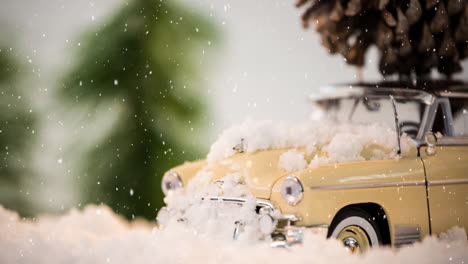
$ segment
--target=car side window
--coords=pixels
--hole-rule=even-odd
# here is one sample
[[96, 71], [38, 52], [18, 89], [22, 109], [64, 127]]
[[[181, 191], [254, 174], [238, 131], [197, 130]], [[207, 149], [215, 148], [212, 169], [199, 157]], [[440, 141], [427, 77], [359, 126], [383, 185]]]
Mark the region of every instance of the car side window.
[[453, 127], [454, 133], [453, 131], [454, 136], [461, 136], [468, 137], [468, 100], [464, 98], [452, 98], [450, 101], [451, 109], [453, 117]]
[[434, 122], [432, 128], [432, 132], [439, 132], [443, 134], [441, 135], [447, 136], [446, 119], [447, 117], [444, 111], [442, 103], [437, 106]]

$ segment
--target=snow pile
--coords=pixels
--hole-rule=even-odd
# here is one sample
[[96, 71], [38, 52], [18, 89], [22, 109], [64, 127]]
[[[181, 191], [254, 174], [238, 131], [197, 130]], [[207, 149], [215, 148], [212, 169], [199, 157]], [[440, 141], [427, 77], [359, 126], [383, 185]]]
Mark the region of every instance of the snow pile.
[[[258, 239], [256, 222], [257, 216], [254, 211], [255, 199], [244, 185], [238, 183], [242, 176], [241, 170], [227, 175], [221, 180], [213, 183], [209, 165], [203, 169], [188, 183], [187, 187], [168, 196], [165, 201], [170, 205], [169, 216], [164, 226], [142, 220], [137, 220], [129, 223], [104, 206], [88, 206], [82, 211], [73, 210], [63, 216], [41, 216], [34, 220], [24, 220], [19, 218], [17, 214], [0, 207], [0, 263], [48, 263], [204, 263], [319, 263], [398, 263], [468, 263], [468, 246], [466, 232], [460, 228], [451, 229], [439, 239], [434, 237], [426, 238], [423, 242], [398, 250], [386, 247], [373, 249], [363, 255], [352, 255], [344, 249], [341, 242], [334, 240], [327, 240], [324, 236], [306, 232], [303, 244], [287, 249], [278, 249], [270, 248], [268, 239], [264, 240]], [[208, 196], [226, 196], [241, 197], [247, 201], [242, 205], [211, 201], [200, 199]], [[232, 240], [235, 221], [242, 221], [245, 226], [237, 241]], [[293, 159], [301, 155], [293, 151], [289, 154]]]
[[[341, 123], [329, 120], [318, 121], [308, 120], [294, 124], [283, 122], [275, 122], [270, 120], [258, 121], [248, 119], [241, 124], [234, 126], [224, 131], [212, 146], [207, 157], [208, 161], [214, 161], [229, 157], [236, 153], [236, 147], [246, 152], [254, 152], [260, 150], [290, 148], [304, 148], [307, 155], [313, 155], [309, 165], [313, 167], [325, 164], [341, 162], [377, 159], [389, 159], [396, 158], [397, 141], [395, 129], [383, 123], [373, 123], [369, 124], [357, 123]], [[403, 134], [401, 145], [403, 153], [409, 151], [411, 147], [411, 139]]]
[[305, 158], [305, 153], [301, 152], [296, 149], [292, 149], [288, 151], [287, 151], [280, 155], [278, 166], [283, 169], [289, 172], [298, 171], [296, 170], [301, 170], [307, 167], [307, 162]]
[[196, 232], [182, 223], [171, 228], [160, 229], [153, 223], [141, 221], [129, 223], [104, 206], [88, 206], [82, 211], [73, 210], [64, 216], [42, 216], [33, 221], [20, 219], [17, 214], [0, 207], [0, 263], [48, 263], [184, 263], [319, 263], [431, 263], [468, 263], [468, 246], [466, 234], [461, 228], [452, 229], [440, 239], [434, 237], [426, 238], [423, 242], [398, 250], [388, 248], [374, 249], [363, 255], [349, 255], [338, 241], [327, 240], [320, 236], [306, 233], [304, 244], [287, 250], [270, 248], [264, 240], [255, 243], [242, 241], [220, 240], [206, 234]]
[[[165, 201], [168, 206], [168, 212], [169, 216], [165, 219], [164, 227], [168, 230], [178, 229], [181, 224], [199, 234], [203, 234], [219, 240], [231, 240], [233, 235], [234, 223], [239, 221], [244, 224], [243, 232], [240, 239], [254, 241], [258, 239], [258, 216], [255, 211], [256, 203], [256, 199], [245, 185], [239, 183], [243, 177], [242, 170], [238, 172], [228, 174], [223, 178], [215, 182], [211, 181], [213, 175], [208, 166], [199, 171], [196, 176], [189, 181], [186, 187], [178, 190], [165, 198]], [[244, 199], [246, 202], [241, 205], [237, 203], [228, 203], [220, 201], [205, 200], [204, 197], [236, 197]]]
[[[209, 165], [196, 175], [187, 187], [167, 197], [166, 202], [170, 205], [169, 218], [164, 226], [159, 226], [154, 222], [137, 220], [130, 223], [113, 213], [107, 206], [88, 206], [82, 211], [72, 210], [64, 216], [41, 216], [34, 220], [24, 220], [19, 218], [17, 214], [0, 207], [0, 263], [48, 263], [207, 263], [344, 263], [468, 263], [468, 243], [465, 231], [460, 228], [453, 228], [439, 238], [429, 237], [420, 243], [402, 249], [376, 248], [362, 255], [352, 255], [344, 249], [341, 242], [334, 240], [327, 240], [324, 236], [306, 232], [303, 244], [287, 249], [278, 249], [270, 248], [268, 240], [259, 240], [256, 223], [257, 216], [254, 212], [254, 199], [244, 185], [238, 183], [242, 176], [241, 172], [226, 175], [221, 181], [213, 182]], [[207, 196], [229, 196], [242, 197], [247, 201], [244, 205], [230, 204], [214, 201], [201, 200]], [[234, 222], [240, 220], [246, 225], [237, 242], [232, 239]], [[289, 155], [298, 157], [298, 153], [292, 151]]]

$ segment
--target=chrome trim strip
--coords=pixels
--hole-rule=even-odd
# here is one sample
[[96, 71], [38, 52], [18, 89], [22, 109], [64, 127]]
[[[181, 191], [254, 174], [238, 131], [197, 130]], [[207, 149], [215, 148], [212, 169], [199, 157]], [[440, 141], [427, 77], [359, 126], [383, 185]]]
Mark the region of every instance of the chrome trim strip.
[[[448, 91], [449, 92], [443, 91], [436, 93], [440, 96], [452, 98], [468, 98], [468, 93], [464, 92]], [[465, 86], [461, 88], [467, 89], [467, 86]]]
[[270, 202], [266, 200], [261, 199], [257, 199], [257, 205], [263, 206], [267, 206], [268, 207], [273, 211], [277, 210], [276, 209], [274, 205]]
[[444, 136], [437, 142], [436, 146], [443, 146], [462, 145], [468, 145], [468, 137], [458, 136], [453, 137], [445, 136]]
[[[450, 136], [445, 136], [438, 140], [435, 146], [437, 149], [437, 147], [450, 146], [468, 146], [468, 136], [456, 136], [448, 137]], [[419, 147], [425, 147], [428, 145], [424, 142], [419, 142]]]
[[334, 190], [349, 189], [370, 188], [394, 187], [413, 186], [421, 186], [425, 185], [425, 181], [412, 181], [408, 182], [388, 183], [372, 183], [366, 184], [344, 185], [335, 185], [317, 186], [313, 186], [309, 188], [312, 190]]
[[400, 247], [404, 245], [410, 244], [420, 240], [421, 239], [421, 235], [419, 226], [415, 225], [395, 225], [394, 228], [394, 243], [395, 247]]
[[283, 214], [285, 215], [281, 215], [273, 218], [277, 219], [275, 220], [279, 220], [282, 221], [280, 220], [287, 221], [296, 222], [301, 220], [301, 217], [295, 215], [287, 214]]
[[450, 185], [459, 184], [468, 184], [468, 179], [448, 179], [446, 180], [441, 180], [429, 181], [428, 184], [430, 186]]
[[[208, 200], [213, 201], [217, 201], [228, 202], [233, 203], [242, 204], [246, 202], [246, 199], [242, 198], [230, 197], [210, 197], [206, 198], [200, 198], [203, 200], [207, 199]], [[256, 202], [257, 206], [261, 206], [263, 207], [265, 206], [269, 208], [273, 211], [276, 210], [276, 209], [272, 203], [267, 200], [261, 199], [256, 199]]]
[[393, 95], [396, 101], [402, 100], [406, 101], [411, 100], [419, 101], [427, 105], [432, 104], [436, 97], [432, 94], [418, 89], [411, 89], [392, 87], [394, 88], [386, 87], [373, 88], [360, 85], [348, 85], [335, 85], [323, 86], [319, 88], [319, 92], [313, 95], [309, 96], [309, 101], [316, 102], [338, 99], [343, 99], [347, 98], [349, 99], [366, 97], [368, 98], [377, 99], [388, 98], [388, 95]]
[[315, 224], [317, 225], [313, 225], [305, 226], [305, 228], [312, 228], [310, 229], [315, 228], [327, 228], [328, 230], [329, 226], [330, 225], [324, 224]]
[[393, 95], [389, 95], [389, 96], [391, 100], [394, 116], [395, 124], [397, 135], [397, 152], [398, 156], [401, 156], [401, 141], [400, 143], [401, 137], [401, 130], [397, 111], [395, 99], [394, 99]]

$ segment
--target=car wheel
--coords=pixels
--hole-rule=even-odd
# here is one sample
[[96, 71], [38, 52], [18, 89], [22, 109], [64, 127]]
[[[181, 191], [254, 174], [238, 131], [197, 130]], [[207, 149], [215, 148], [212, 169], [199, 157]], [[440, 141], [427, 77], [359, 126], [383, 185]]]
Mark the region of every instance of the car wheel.
[[378, 225], [373, 216], [364, 210], [359, 208], [347, 208], [336, 216], [329, 229], [328, 237], [339, 239], [350, 252], [364, 252], [371, 247], [375, 247], [382, 244], [381, 236]]

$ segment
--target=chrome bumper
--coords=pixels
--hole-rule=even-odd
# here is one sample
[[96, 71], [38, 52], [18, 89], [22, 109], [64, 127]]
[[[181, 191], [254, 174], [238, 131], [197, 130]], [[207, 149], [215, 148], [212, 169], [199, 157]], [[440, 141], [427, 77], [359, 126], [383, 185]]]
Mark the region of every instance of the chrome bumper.
[[272, 243], [271, 242], [271, 247], [280, 248], [287, 248], [296, 244], [301, 244], [303, 241], [304, 235], [306, 232], [320, 235], [326, 238], [328, 230], [328, 226], [326, 225], [306, 226], [296, 225], [295, 222], [301, 219], [297, 217], [293, 218], [298, 220], [292, 220], [293, 215], [282, 215], [282, 217], [278, 218], [278, 223], [274, 231], [270, 235]]
[[[278, 248], [287, 248], [293, 245], [302, 243], [304, 234], [305, 232], [309, 232], [322, 235], [326, 237], [328, 230], [328, 226], [324, 225], [310, 226], [303, 226], [295, 225], [295, 222], [300, 221], [300, 217], [293, 215], [282, 214], [269, 200], [257, 199], [256, 203], [257, 207], [257, 212], [259, 215], [268, 214], [275, 222], [275, 230], [270, 234], [264, 234], [264, 238], [267, 239], [271, 238], [271, 247]], [[241, 198], [221, 197], [211, 197], [209, 198], [203, 198], [203, 200], [218, 201], [241, 204], [245, 203], [247, 201]], [[236, 240], [242, 230], [243, 226], [241, 222], [237, 221], [234, 228], [233, 239]]]
[[276, 248], [288, 248], [294, 245], [303, 243], [303, 237], [305, 232], [308, 232], [321, 235], [324, 237], [326, 237], [328, 230], [328, 226], [313, 226], [309, 227], [303, 226], [295, 226], [291, 225], [284, 228], [284, 229], [278, 232], [282, 235], [280, 237], [276, 237], [276, 236], [272, 234], [272, 240], [271, 247]]

